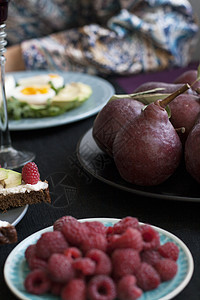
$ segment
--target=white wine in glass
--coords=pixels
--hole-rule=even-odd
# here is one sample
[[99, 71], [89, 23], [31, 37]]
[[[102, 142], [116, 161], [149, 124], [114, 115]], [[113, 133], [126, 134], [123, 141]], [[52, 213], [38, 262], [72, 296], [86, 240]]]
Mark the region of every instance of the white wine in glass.
[[8, 10], [8, 6], [9, 0], [0, 0], [0, 74], [0, 115], [0, 128], [1, 134], [0, 157], [0, 166], [4, 168], [12, 169], [16, 169], [33, 160], [35, 157], [34, 153], [25, 151], [20, 151], [13, 148], [12, 146], [9, 129], [8, 124], [7, 103], [5, 89], [5, 64], [6, 60], [4, 56], [5, 51], [6, 51], [5, 47], [7, 43], [5, 39], [6, 35], [5, 30], [6, 27], [5, 22], [7, 18]]

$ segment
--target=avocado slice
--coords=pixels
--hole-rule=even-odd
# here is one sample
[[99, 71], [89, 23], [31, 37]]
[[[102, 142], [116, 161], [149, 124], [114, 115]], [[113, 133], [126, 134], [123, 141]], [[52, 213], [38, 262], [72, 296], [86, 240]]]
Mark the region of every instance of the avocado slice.
[[4, 186], [6, 188], [14, 187], [20, 185], [22, 181], [22, 177], [21, 173], [11, 170], [7, 170], [5, 169], [7, 172], [7, 178], [3, 180]]
[[92, 93], [92, 90], [90, 86], [79, 82], [72, 82], [72, 83], [65, 85], [65, 87], [59, 91], [59, 93], [51, 99], [51, 104], [54, 105], [59, 106], [67, 110], [71, 109], [78, 106], [88, 99]]
[[61, 107], [67, 110], [68, 109], [70, 109], [74, 107], [76, 102], [78, 101], [78, 97], [79, 89], [76, 85], [70, 84], [66, 85], [65, 86], [65, 87], [58, 92], [58, 94], [51, 99], [51, 105], [53, 105]]
[[79, 89], [78, 101], [81, 103], [88, 99], [91, 95], [92, 94], [92, 90], [90, 86], [82, 83], [78, 83]]
[[0, 181], [1, 181], [7, 178], [8, 177], [7, 170], [3, 168], [0, 168]]

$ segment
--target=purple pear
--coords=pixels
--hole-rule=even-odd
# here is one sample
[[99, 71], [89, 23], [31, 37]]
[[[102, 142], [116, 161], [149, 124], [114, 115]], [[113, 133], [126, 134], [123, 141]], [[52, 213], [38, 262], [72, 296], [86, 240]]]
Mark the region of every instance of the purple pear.
[[200, 93], [200, 81], [197, 81], [198, 71], [196, 70], [189, 70], [187, 71], [186, 71], [176, 78], [174, 82], [176, 84], [187, 83], [191, 85], [192, 90], [197, 91], [197, 93]]
[[185, 128], [185, 132], [179, 134], [181, 141], [184, 143], [190, 131], [194, 125], [196, 121], [197, 117], [200, 112], [200, 101], [199, 97], [192, 95], [185, 94], [181, 94], [172, 101], [169, 105], [171, 112], [171, 116], [170, 120], [174, 127], [175, 128], [179, 128], [183, 127]]
[[136, 116], [140, 114], [142, 109], [144, 108], [144, 104], [136, 100], [128, 99], [116, 99], [108, 102], [98, 114], [94, 122], [93, 129], [93, 137], [100, 149], [105, 152], [112, 156], [113, 142], [118, 131], [124, 126], [126, 122], [133, 120]]
[[190, 132], [187, 138], [185, 145], [185, 162], [186, 168], [188, 172], [196, 181], [200, 183], [200, 115], [196, 123]]
[[[159, 82], [155, 82], [151, 81], [153, 82], [146, 82], [142, 84], [132, 92], [135, 93], [136, 93], [145, 91], [158, 88], [162, 88], [164, 90], [158, 91], [158, 93], [165, 94], [170, 94], [176, 91], [182, 87], [183, 85], [182, 83], [178, 84], [172, 83]], [[186, 92], [188, 94], [195, 94], [196, 96], [196, 92], [189, 88]]]
[[186, 90], [186, 85], [182, 89], [162, 100], [158, 100], [155, 102], [150, 104], [143, 110], [139, 116], [135, 117], [133, 121], [126, 124], [117, 134], [113, 144], [113, 155], [116, 166], [123, 179], [134, 184], [142, 186], [152, 186], [160, 184], [169, 178], [175, 171], [179, 165], [182, 155], [182, 144], [176, 131], [169, 120], [168, 115], [164, 107], [170, 103], [175, 97]]

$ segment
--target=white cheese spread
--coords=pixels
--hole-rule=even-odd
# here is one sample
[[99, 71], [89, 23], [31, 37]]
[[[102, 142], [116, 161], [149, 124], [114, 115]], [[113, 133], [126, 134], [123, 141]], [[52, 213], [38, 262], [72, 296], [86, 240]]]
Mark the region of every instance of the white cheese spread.
[[1, 188], [0, 190], [0, 194], [3, 194], [4, 196], [10, 194], [23, 193], [27, 192], [30, 193], [32, 191], [36, 191], [43, 190], [48, 188], [48, 183], [40, 181], [39, 180], [37, 184], [30, 185], [32, 184], [22, 184], [14, 187], [8, 188]]
[[0, 228], [3, 227], [7, 227], [11, 225], [7, 222], [5, 221], [1, 221], [0, 219]]

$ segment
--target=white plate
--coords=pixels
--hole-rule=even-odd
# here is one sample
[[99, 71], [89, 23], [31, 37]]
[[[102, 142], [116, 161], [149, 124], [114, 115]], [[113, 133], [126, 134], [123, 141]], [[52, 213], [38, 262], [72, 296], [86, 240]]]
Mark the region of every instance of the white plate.
[[[193, 268], [194, 268], [192, 255], [189, 250], [183, 242], [178, 238], [174, 235], [164, 230], [154, 226], [151, 226], [159, 232], [160, 236], [161, 244], [172, 241], [178, 245], [180, 251], [179, 253], [179, 257], [177, 261], [178, 267], [178, 271], [175, 277], [171, 280], [160, 284], [158, 288], [154, 290], [143, 293], [143, 295], [137, 300], [168, 300], [173, 298], [183, 290], [190, 280], [193, 273]], [[47, 294], [40, 296], [29, 294], [25, 289], [23, 284], [26, 276], [29, 271], [27, 264], [24, 257], [24, 253], [26, 249], [29, 245], [34, 243], [38, 240], [42, 233], [53, 230], [52, 226], [36, 232], [28, 237], [15, 247], [8, 257], [5, 263], [4, 270], [4, 274], [5, 280], [7, 284], [10, 289], [19, 299], [24, 300], [58, 300], [61, 298]], [[88, 221], [98, 221], [102, 222], [106, 226], [112, 226], [120, 219], [100, 218], [93, 218], [91, 219], [84, 219], [80, 220], [81, 222]]]
[[28, 207], [28, 205], [24, 205], [26, 206], [10, 209], [7, 212], [3, 213], [0, 214], [0, 220], [2, 221], [6, 221], [8, 222], [14, 226], [18, 224], [24, 216], [26, 214]]
[[[99, 77], [81, 73], [71, 72], [56, 72], [56, 73], [64, 77], [65, 84], [72, 82], [81, 82], [89, 85], [92, 89], [92, 94], [89, 99], [80, 106], [65, 113], [61, 115], [53, 117], [39, 118], [32, 118], [17, 120], [9, 120], [9, 128], [11, 131], [22, 130], [28, 130], [45, 128], [58, 126], [74, 122], [91, 116], [99, 112], [102, 108], [107, 102], [114, 93], [114, 89], [112, 85], [107, 81]], [[7, 73], [13, 75], [16, 81], [23, 77], [29, 77], [43, 74], [48, 73], [52, 73], [52, 71], [24, 71], [26, 72], [21, 72]]]

